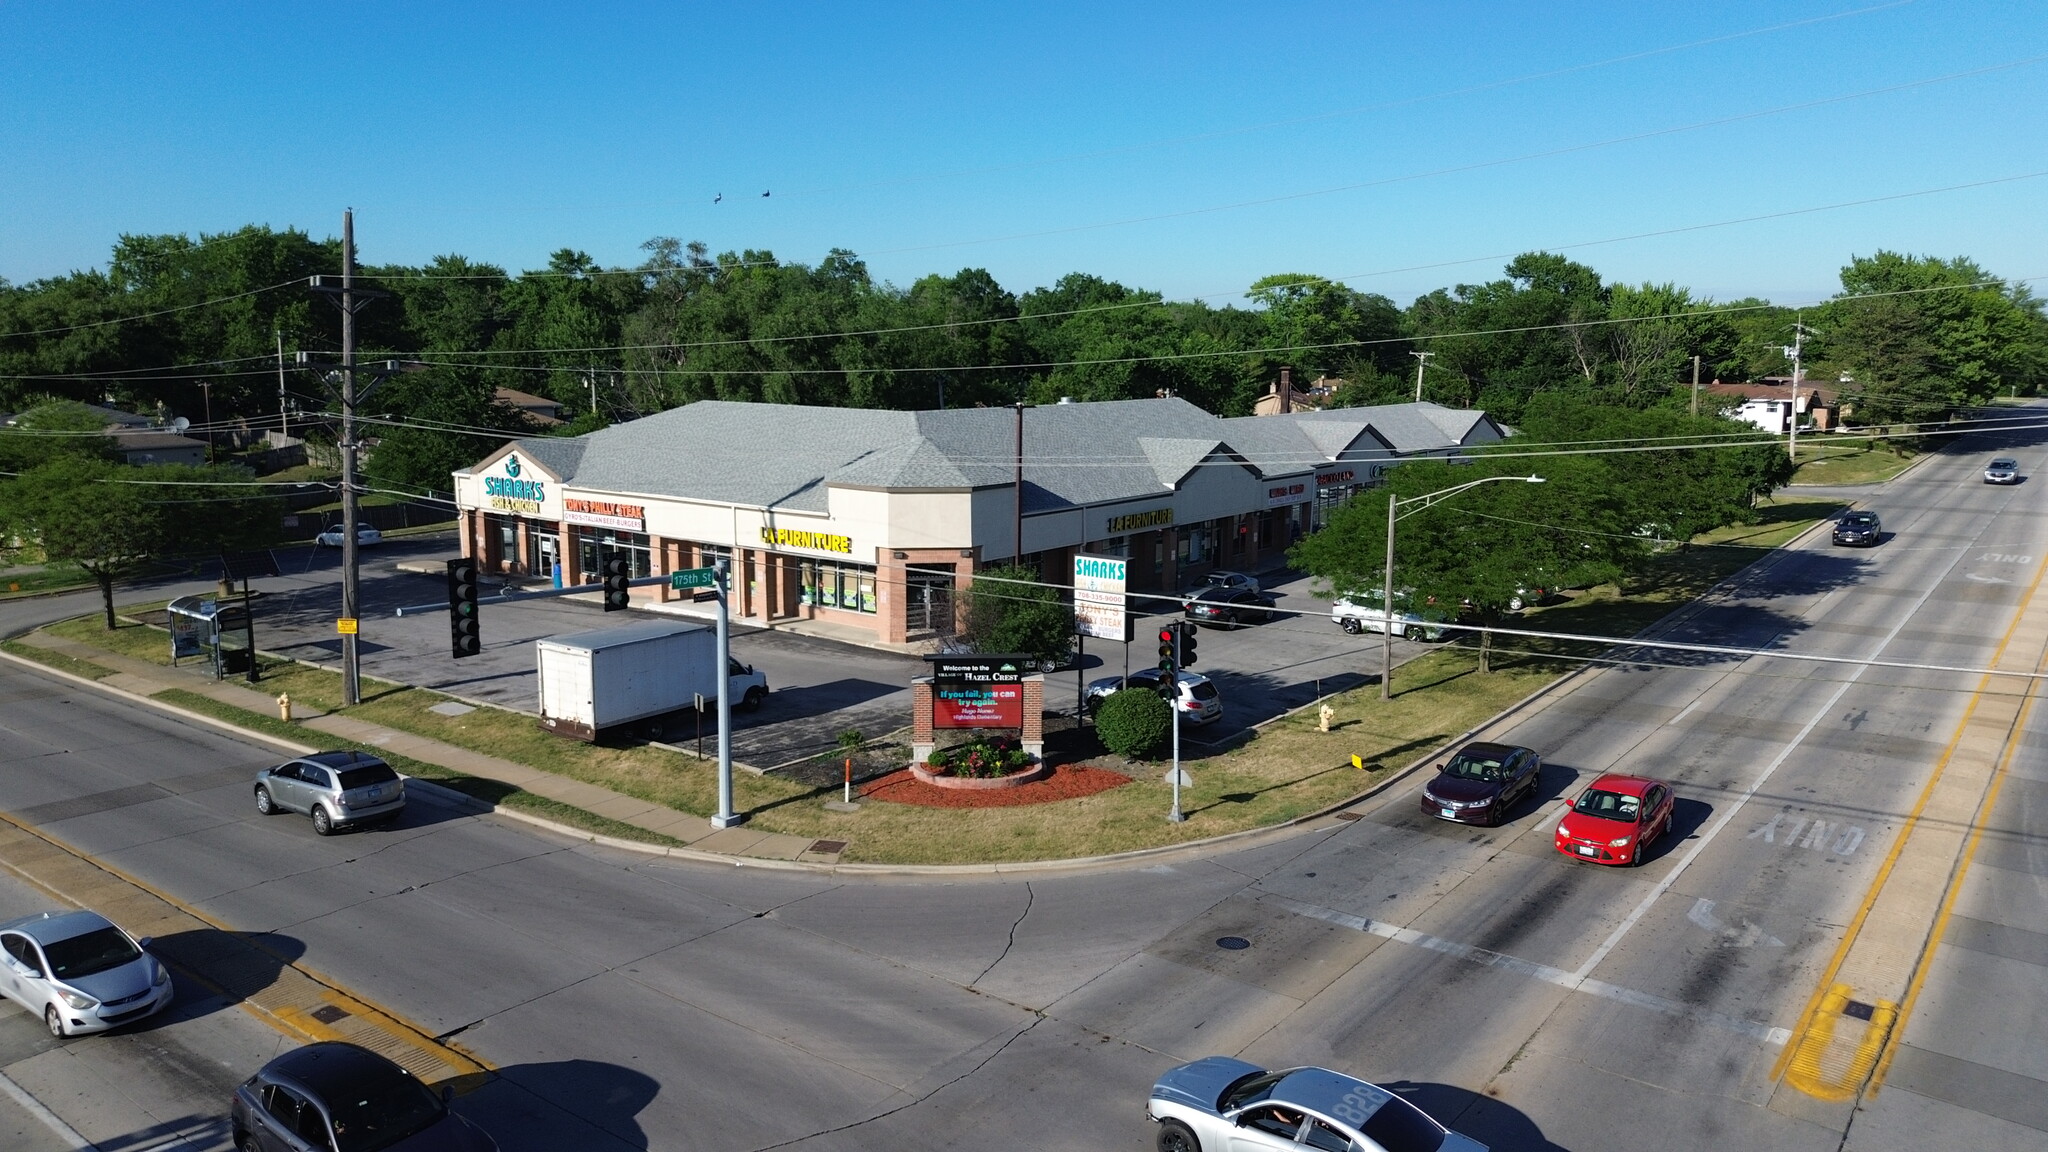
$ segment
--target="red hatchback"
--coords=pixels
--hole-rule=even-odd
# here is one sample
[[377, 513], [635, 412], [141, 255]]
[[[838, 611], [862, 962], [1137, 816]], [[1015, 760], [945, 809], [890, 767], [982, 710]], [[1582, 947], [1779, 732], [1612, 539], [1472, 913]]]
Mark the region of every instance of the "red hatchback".
[[1576, 800], [1558, 824], [1554, 838], [1557, 851], [1580, 860], [1611, 865], [1638, 865], [1644, 862], [1651, 844], [1671, 831], [1674, 805], [1673, 788], [1667, 783], [1649, 778], [1609, 773], [1595, 780]]

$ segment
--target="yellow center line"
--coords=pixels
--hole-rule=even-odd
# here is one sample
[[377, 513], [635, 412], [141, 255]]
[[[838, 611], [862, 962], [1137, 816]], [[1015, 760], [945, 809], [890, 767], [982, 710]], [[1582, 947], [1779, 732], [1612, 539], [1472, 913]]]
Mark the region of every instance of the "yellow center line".
[[[1784, 1048], [1772, 1066], [1771, 1080], [1783, 1078], [1796, 1059], [1802, 1068], [1817, 1068], [1818, 1054], [1832, 1041], [1836, 1014], [1820, 1011], [1865, 923], [1966, 734], [1970, 724], [1995, 679], [2022, 673], [1986, 672], [1975, 689], [1954, 732], [1846, 928], [1793, 1030], [1794, 1040]], [[1989, 666], [1996, 668], [2034, 601], [2048, 572], [2048, 555], [2044, 558], [1993, 654]], [[1823, 1098], [1844, 1098], [1836, 1093], [1839, 1086], [1822, 1084], [1801, 1074], [1798, 1088]], [[2028, 679], [2023, 690], [2029, 700], [2035, 684]]]
[[[1898, 1013], [1899, 1021], [1910, 1021], [1911, 1013], [1930, 972], [1935, 953], [1944, 937], [1966, 877], [1986, 831], [2011, 764], [2016, 754], [2032, 707], [2039, 698], [2039, 681], [2033, 681], [2021, 705], [1964, 850], [1955, 867], [1936, 918], [1916, 964]], [[1874, 1097], [1879, 1091], [1900, 1044], [1891, 1042], [1888, 1030], [1882, 1057], [1870, 1082], [1869, 1094]], [[2048, 658], [2044, 658], [2034, 670], [2048, 664]]]

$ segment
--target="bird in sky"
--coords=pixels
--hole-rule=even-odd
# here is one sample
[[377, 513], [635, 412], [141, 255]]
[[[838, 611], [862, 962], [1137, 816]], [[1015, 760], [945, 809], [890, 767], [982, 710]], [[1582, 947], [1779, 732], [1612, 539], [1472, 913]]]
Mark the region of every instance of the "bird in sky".
[[718, 203], [722, 201], [722, 192], [714, 196], [714, 204]]
[[765, 198], [769, 197], [772, 193], [770, 191], [764, 190], [761, 197]]

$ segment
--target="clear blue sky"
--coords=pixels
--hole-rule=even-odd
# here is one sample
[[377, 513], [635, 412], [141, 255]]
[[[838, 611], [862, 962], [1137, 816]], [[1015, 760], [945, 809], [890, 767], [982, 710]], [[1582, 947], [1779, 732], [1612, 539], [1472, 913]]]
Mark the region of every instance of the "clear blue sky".
[[[1317, 272], [1406, 302], [1431, 287], [1497, 277], [1502, 255], [2048, 170], [2048, 62], [1597, 148], [1581, 146], [2048, 56], [2048, 13], [2037, 0], [1732, 0], [1728, 2], [991, 4], [703, 3], [0, 4], [0, 275], [16, 283], [102, 264], [119, 233], [218, 232], [254, 222], [330, 235], [353, 205], [363, 259], [415, 263], [452, 251], [519, 271], [573, 246], [609, 265], [638, 262], [640, 242], [662, 234], [813, 263], [835, 245], [862, 252], [875, 276], [904, 286], [925, 273], [984, 267], [1017, 292], [1084, 270], [1180, 298], [1233, 293], [1273, 271]], [[2004, 277], [2048, 276], [2047, 178], [1566, 251], [1614, 280], [1672, 280], [1721, 299], [1754, 293], [1786, 302], [1828, 294], [1845, 259], [1881, 248], [1973, 258]]]

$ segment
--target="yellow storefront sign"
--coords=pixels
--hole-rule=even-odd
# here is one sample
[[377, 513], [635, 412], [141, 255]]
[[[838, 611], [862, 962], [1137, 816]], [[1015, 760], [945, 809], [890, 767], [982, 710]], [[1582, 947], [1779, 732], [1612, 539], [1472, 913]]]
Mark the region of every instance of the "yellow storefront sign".
[[778, 547], [823, 551], [851, 555], [853, 551], [853, 543], [850, 537], [806, 530], [762, 527], [760, 531], [760, 539], [765, 544]]

